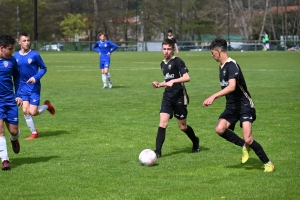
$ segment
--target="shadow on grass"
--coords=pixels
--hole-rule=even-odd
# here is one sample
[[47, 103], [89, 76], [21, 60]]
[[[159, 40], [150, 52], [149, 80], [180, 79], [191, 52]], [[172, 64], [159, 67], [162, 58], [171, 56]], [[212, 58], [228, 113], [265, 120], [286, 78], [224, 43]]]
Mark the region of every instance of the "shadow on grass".
[[39, 138], [46, 137], [50, 137], [66, 134], [71, 134], [70, 132], [63, 130], [58, 130], [56, 131], [39, 131]]
[[13, 164], [12, 163], [12, 168], [15, 168], [22, 165], [27, 164], [32, 164], [42, 162], [47, 162], [52, 159], [54, 158], [58, 158], [60, 156], [49, 156], [45, 157], [27, 157], [10, 159]]
[[226, 166], [226, 168], [235, 168], [233, 169], [243, 168], [247, 170], [262, 170], [263, 163], [258, 159], [253, 158], [249, 158], [249, 159], [246, 163], [242, 164], [242, 163], [239, 164]]
[[[162, 152], [162, 155], [163, 157], [168, 156], [179, 154], [184, 153], [191, 153], [191, 147], [186, 147], [186, 148], [171, 152], [172, 153], [164, 154]], [[205, 147], [204, 147], [200, 145], [200, 152], [196, 153], [193, 154], [197, 154], [203, 152], [201, 151], [206, 151], [210, 150], [209, 148]]]

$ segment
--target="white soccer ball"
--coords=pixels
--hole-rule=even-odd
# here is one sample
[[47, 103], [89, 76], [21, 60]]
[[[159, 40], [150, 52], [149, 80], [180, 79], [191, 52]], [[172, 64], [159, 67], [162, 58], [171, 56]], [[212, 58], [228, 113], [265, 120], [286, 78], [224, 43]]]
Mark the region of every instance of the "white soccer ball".
[[156, 161], [157, 157], [156, 158], [156, 154], [153, 150], [149, 149], [144, 149], [144, 150], [140, 152], [139, 156], [139, 160], [141, 164], [141, 165], [150, 166], [154, 165]]

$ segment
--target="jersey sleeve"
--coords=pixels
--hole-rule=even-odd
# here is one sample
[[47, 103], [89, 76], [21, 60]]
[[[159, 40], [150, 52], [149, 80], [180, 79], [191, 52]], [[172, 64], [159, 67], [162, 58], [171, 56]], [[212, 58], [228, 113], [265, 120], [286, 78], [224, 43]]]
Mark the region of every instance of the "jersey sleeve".
[[177, 66], [179, 70], [182, 75], [189, 72], [189, 71], [185, 64], [183, 60], [179, 58], [177, 58]]
[[100, 53], [100, 51], [98, 47], [99, 47], [99, 42], [98, 41], [94, 44], [93, 49], [95, 52]]
[[40, 69], [38, 73], [34, 76], [35, 80], [38, 81], [42, 78], [47, 71], [47, 69], [40, 55], [38, 53], [36, 56], [36, 60], [37, 64]]
[[229, 62], [228, 64], [227, 62], [228, 68], [228, 80], [232, 79], [234, 78], [238, 80], [239, 79], [239, 75], [240, 71], [238, 67], [238, 65], [233, 62]]
[[119, 46], [114, 43], [110, 41], [109, 40], [110, 47], [111, 45], [110, 53], [114, 52], [118, 47]]

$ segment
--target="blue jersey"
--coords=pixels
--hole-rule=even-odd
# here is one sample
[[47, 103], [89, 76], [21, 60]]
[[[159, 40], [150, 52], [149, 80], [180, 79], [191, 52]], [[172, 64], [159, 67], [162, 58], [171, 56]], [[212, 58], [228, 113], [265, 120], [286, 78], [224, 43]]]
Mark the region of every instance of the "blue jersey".
[[[20, 73], [20, 87], [18, 96], [19, 95], [30, 95], [31, 93], [35, 93], [40, 94], [41, 86], [40, 80], [43, 76], [46, 73], [47, 69], [39, 53], [33, 50], [30, 50], [29, 52], [25, 54], [21, 54], [20, 51], [15, 53], [14, 56], [16, 58], [18, 66]], [[30, 83], [26, 82], [32, 77], [36, 80], [34, 84]]]
[[100, 59], [100, 63], [109, 63], [110, 61], [110, 56], [106, 54], [111, 53], [117, 49], [118, 47], [117, 45], [109, 40], [106, 40], [103, 42], [100, 40], [96, 42], [93, 47], [93, 50], [101, 54]]
[[19, 72], [17, 65], [16, 59], [13, 57], [9, 58], [11, 59], [6, 59], [0, 58], [0, 105], [8, 105], [8, 104], [17, 106], [15, 99], [16, 98], [15, 94], [18, 90], [19, 82], [20, 77]]

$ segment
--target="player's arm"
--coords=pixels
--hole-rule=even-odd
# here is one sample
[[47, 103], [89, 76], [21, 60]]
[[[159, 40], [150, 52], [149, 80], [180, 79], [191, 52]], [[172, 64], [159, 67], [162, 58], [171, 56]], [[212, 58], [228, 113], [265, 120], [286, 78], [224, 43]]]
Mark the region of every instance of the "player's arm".
[[93, 50], [100, 54], [100, 51], [98, 47], [99, 47], [99, 46], [98, 42], [96, 42], [93, 47]]
[[31, 83], [33, 84], [41, 79], [47, 71], [47, 68], [44, 63], [40, 55], [37, 55], [36, 58], [37, 65], [39, 68], [39, 72], [28, 80], [27, 83]]
[[118, 45], [110, 41], [110, 43], [112, 47], [110, 50], [109, 54], [110, 52], [110, 54], [115, 51], [118, 47]]
[[204, 101], [202, 105], [204, 106], [208, 106], [212, 104], [213, 104], [214, 100], [221, 97], [226, 95], [234, 91], [235, 91], [236, 85], [236, 80], [237, 79], [233, 78], [229, 80], [229, 82], [228, 86], [223, 89], [220, 91], [212, 95]]
[[14, 87], [15, 95], [15, 99], [17, 103], [18, 106], [22, 106], [23, 101], [22, 100], [19, 96], [18, 94], [19, 92], [20, 75], [19, 68], [18, 70], [17, 63], [15, 63], [12, 69], [12, 75]]
[[188, 73], [187, 72], [183, 74], [182, 77], [175, 79], [173, 79], [165, 83], [165, 86], [168, 87], [172, 87], [174, 83], [181, 83], [188, 82], [190, 81], [190, 77]]
[[178, 54], [179, 52], [177, 43], [174, 44], [176, 53]]
[[166, 82], [164, 81], [160, 83], [156, 81], [154, 81], [153, 83], [152, 81], [152, 86], [156, 88], [163, 87], [164, 87]]

